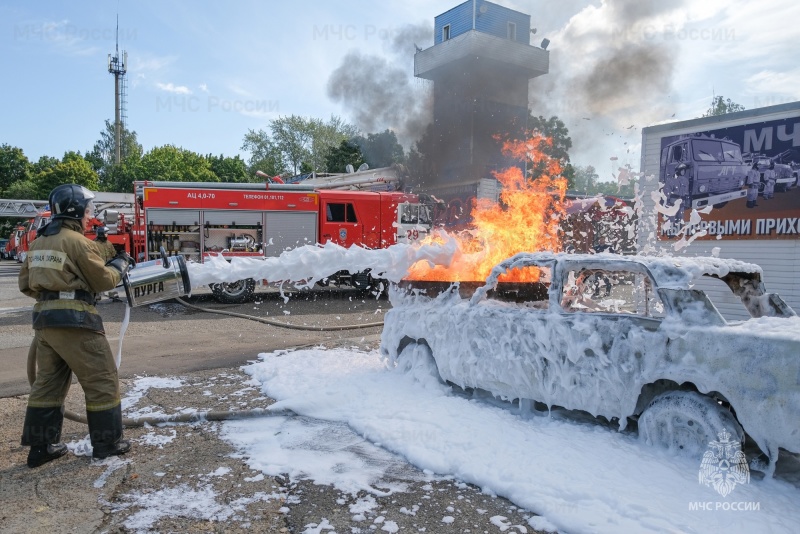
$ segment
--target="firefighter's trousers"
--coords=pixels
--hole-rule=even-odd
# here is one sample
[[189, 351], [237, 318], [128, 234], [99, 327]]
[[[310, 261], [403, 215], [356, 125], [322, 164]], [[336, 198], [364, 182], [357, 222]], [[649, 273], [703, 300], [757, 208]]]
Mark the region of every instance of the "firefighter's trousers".
[[80, 328], [45, 328], [36, 330], [31, 350], [35, 350], [38, 367], [36, 378], [32, 386], [28, 402], [28, 407], [43, 408], [57, 407], [63, 404], [71, 384], [71, 372], [75, 374], [84, 391], [87, 412], [97, 412], [111, 409], [121, 404], [117, 371], [110, 346], [104, 334]]

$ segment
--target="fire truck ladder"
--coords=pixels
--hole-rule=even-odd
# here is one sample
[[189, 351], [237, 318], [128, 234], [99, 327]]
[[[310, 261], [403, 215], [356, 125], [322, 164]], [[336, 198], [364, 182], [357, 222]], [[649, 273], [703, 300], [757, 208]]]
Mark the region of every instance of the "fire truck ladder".
[[36, 216], [43, 206], [47, 205], [47, 201], [32, 200], [0, 199], [0, 217], [15, 218], [31, 218]]

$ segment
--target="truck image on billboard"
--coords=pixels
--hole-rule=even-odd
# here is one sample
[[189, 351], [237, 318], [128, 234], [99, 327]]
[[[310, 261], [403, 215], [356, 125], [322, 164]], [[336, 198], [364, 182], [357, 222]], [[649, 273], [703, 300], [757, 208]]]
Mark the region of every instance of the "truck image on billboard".
[[[706, 239], [762, 239], [783, 238], [796, 239], [800, 234], [800, 189], [798, 185], [798, 168], [800, 164], [800, 119], [793, 117], [778, 120], [764, 121], [661, 137], [660, 146], [659, 181], [663, 195], [659, 235], [662, 240], [686, 234], [705, 233], [697, 238]], [[693, 211], [700, 212], [701, 222], [694, 224], [687, 224]]]

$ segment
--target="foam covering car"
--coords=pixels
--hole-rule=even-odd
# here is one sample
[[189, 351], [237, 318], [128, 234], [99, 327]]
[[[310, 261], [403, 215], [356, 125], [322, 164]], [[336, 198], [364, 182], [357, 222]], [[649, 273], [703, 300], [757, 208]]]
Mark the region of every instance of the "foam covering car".
[[[442, 380], [466, 389], [478, 388], [504, 400], [584, 411], [617, 423], [622, 430], [635, 421], [641, 441], [698, 457], [724, 431], [743, 444], [748, 435], [769, 461], [760, 462], [765, 473], [772, 475], [780, 449], [800, 454], [800, 318], [778, 295], [766, 292], [760, 266], [729, 259], [540, 253], [520, 253], [495, 266], [484, 284], [437, 284], [407, 281], [390, 291], [392, 309], [386, 314], [380, 352], [391, 365], [415, 368], [426, 365]], [[727, 321], [697, 281], [707, 279], [741, 303], [751, 316], [748, 320]], [[508, 279], [521, 276], [533, 281], [513, 282]]]

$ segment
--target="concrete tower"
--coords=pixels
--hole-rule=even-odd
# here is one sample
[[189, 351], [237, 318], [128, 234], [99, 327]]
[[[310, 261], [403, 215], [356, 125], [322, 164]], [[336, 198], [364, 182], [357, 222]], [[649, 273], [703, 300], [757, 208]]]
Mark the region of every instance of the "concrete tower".
[[547, 39], [538, 47], [530, 45], [531, 34], [530, 16], [485, 0], [469, 0], [435, 17], [433, 46], [415, 53], [415, 76], [433, 81], [433, 151], [436, 157], [437, 177], [430, 183], [425, 184], [425, 190], [445, 198], [472, 193], [481, 178], [492, 177], [491, 172], [509, 164], [500, 154], [500, 144], [496, 138], [525, 128], [528, 114], [528, 80], [548, 73], [550, 53], [546, 51]]

